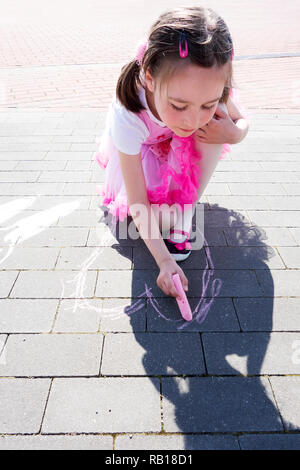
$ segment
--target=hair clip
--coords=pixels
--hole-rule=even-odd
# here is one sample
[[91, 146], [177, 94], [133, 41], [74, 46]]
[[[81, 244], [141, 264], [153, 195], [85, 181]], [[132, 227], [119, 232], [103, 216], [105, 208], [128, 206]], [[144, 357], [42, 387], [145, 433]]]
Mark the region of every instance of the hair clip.
[[[180, 34], [179, 45], [179, 53], [181, 58], [186, 58], [188, 54], [188, 47], [187, 42], [186, 35], [184, 30], [182, 30]], [[182, 49], [182, 48], [183, 36], [184, 38], [184, 49]]]

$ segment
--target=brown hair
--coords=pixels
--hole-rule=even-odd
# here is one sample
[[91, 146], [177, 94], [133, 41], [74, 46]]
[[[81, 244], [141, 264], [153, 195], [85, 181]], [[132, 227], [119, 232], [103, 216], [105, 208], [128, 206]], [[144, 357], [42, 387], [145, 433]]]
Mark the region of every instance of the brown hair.
[[[147, 68], [153, 78], [160, 77], [160, 86], [171, 77], [178, 68], [184, 65], [194, 64], [205, 68], [218, 67], [228, 63], [229, 69], [227, 80], [220, 102], [227, 102], [230, 88], [232, 87], [232, 69], [231, 52], [233, 47], [231, 37], [227, 26], [224, 21], [215, 11], [210, 8], [192, 6], [190, 7], [181, 7], [169, 10], [161, 14], [156, 22], [152, 25], [148, 38], [148, 46], [143, 57], [141, 65], [135, 59], [122, 67], [116, 88], [116, 95], [119, 101], [130, 111], [137, 113], [146, 108], [139, 101], [138, 88], [142, 84], [140, 76], [141, 68], [145, 75]], [[181, 33], [184, 28], [188, 46], [188, 56], [182, 60], [179, 55], [179, 42]]]

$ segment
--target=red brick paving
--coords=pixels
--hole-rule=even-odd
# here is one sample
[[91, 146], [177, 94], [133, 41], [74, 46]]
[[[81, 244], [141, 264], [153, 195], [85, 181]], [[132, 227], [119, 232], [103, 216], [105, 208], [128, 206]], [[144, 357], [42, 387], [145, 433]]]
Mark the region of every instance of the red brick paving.
[[[160, 12], [178, 5], [193, 3], [181, 1], [162, 1], [155, 0], [148, 4], [140, 0], [114, 1], [107, 3], [94, 0], [61, 1], [55, 0], [43, 5], [43, 12], [37, 0], [28, 0], [20, 5], [16, 0], [2, 0], [0, 26], [0, 107], [54, 108], [93, 107], [105, 110], [112, 98], [121, 65], [131, 59], [136, 43]], [[232, 0], [216, 0], [200, 4], [213, 8], [221, 14], [230, 28], [235, 46], [235, 80], [240, 89], [241, 97], [245, 106], [262, 111], [298, 111], [300, 107], [300, 39], [298, 26], [300, 15], [300, 2], [272, 0], [240, 2]], [[299, 54], [299, 57], [251, 59], [238, 60], [240, 56], [258, 56], [282, 53]]]

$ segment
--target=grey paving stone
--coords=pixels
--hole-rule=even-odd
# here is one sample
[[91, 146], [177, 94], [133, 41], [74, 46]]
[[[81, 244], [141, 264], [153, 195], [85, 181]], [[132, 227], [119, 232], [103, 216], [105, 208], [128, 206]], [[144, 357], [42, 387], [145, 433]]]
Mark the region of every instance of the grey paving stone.
[[98, 223], [97, 227], [91, 227], [90, 230], [88, 239], [87, 246], [108, 246], [119, 245], [124, 246], [135, 247], [141, 245], [143, 245], [145, 252], [147, 249], [144, 243], [141, 239], [133, 240], [129, 238], [125, 238], [121, 239], [118, 237], [118, 233], [114, 231], [114, 229], [109, 227], [102, 223]]
[[67, 161], [67, 163], [65, 169], [67, 171], [87, 171], [92, 169], [92, 162], [91, 162], [87, 160], [80, 161]]
[[259, 246], [250, 247], [244, 246], [231, 246], [227, 247], [211, 247], [211, 256], [215, 269], [267, 269], [268, 266], [271, 269], [285, 269], [285, 266], [275, 249], [271, 247], [266, 248]]
[[220, 211], [223, 206], [227, 210], [246, 210], [250, 209], [254, 210], [258, 208], [268, 210], [269, 206], [265, 199], [266, 196], [261, 196], [249, 195], [245, 196], [241, 195], [237, 196], [233, 195], [228, 195], [226, 196], [208, 196], [208, 201], [210, 205], [215, 205], [219, 206]]
[[[192, 435], [188, 434], [168, 435], [117, 435], [115, 442], [115, 450], [129, 450], [133, 449], [138, 450], [239, 450], [238, 440], [235, 436], [227, 435]], [[186, 460], [182, 457], [181, 461], [182, 463]], [[188, 461], [187, 456], [185, 456], [187, 461]], [[1, 440], [0, 442], [0, 449], [1, 447]]]
[[299, 183], [282, 183], [283, 189], [285, 190], [286, 194], [291, 195], [300, 195], [300, 190], [299, 185], [300, 187]]
[[58, 302], [57, 300], [35, 299], [2, 299], [0, 302], [0, 332], [13, 333], [42, 333], [50, 332], [56, 312]]
[[91, 178], [92, 173], [89, 171], [79, 171], [81, 172], [75, 171], [42, 171], [39, 177], [38, 181], [41, 182], [51, 182], [55, 181], [66, 182], [89, 182]]
[[59, 252], [59, 248], [53, 248], [47, 247], [39, 248], [18, 247], [14, 247], [11, 254], [5, 259], [1, 263], [1, 268], [4, 269], [53, 269], [57, 260]]
[[16, 279], [19, 273], [18, 271], [0, 271], [0, 298], [6, 298], [9, 294]]
[[94, 293], [94, 288], [96, 281], [96, 272], [81, 270], [83, 271], [22, 271], [19, 276], [10, 296], [12, 298], [74, 298], [93, 297]]
[[[1, 334], [0, 337], [0, 364], [4, 364], [6, 361], [6, 355], [4, 351], [5, 345], [7, 339], [7, 335]], [[3, 355], [2, 353], [3, 351]]]
[[27, 195], [34, 195], [38, 196], [43, 195], [54, 195], [52, 196], [62, 195], [64, 187], [66, 183], [42, 183], [36, 182], [34, 183], [13, 183], [9, 189], [5, 194], [18, 196]]
[[80, 435], [76, 436], [64, 435], [47, 435], [25, 436], [16, 436], [2, 435], [0, 438], [0, 449], [3, 450], [113, 450], [113, 436], [105, 435]]
[[200, 338], [197, 333], [134, 333], [108, 333], [105, 337], [103, 357], [101, 367], [101, 375], [167, 375], [190, 374], [205, 374], [205, 369]]
[[[300, 197], [298, 196], [286, 195], [288, 196], [264, 196], [264, 197], [268, 204], [268, 207], [263, 208], [262, 206], [261, 209], [280, 210], [299, 210], [300, 208]], [[257, 206], [257, 207], [252, 209], [256, 209], [261, 206]], [[272, 164], [274, 163], [273, 161]], [[294, 161], [293, 164], [294, 166]]]
[[64, 190], [64, 194], [69, 195], [95, 195], [96, 191], [96, 183], [92, 182], [87, 182], [85, 183], [65, 183]]
[[294, 211], [290, 210], [286, 211], [274, 210], [276, 211], [248, 211], [249, 218], [251, 219], [252, 224], [255, 224], [259, 226], [288, 227], [300, 227], [300, 211]]
[[[47, 153], [46, 151], [34, 151], [30, 152], [24, 151], [8, 151], [6, 152], [0, 152], [0, 159], [3, 160], [17, 161], [38, 160], [43, 160], [45, 157]], [[14, 128], [12, 131], [12, 135], [16, 135], [16, 131]], [[0, 131], [3, 132], [4, 130]]]
[[120, 270], [125, 269], [131, 269], [132, 263], [132, 249], [129, 247], [117, 247], [116, 248], [106, 247], [95, 247], [91, 248], [87, 247], [73, 247], [63, 248], [60, 253], [56, 267], [56, 269], [80, 269], [83, 265], [87, 265], [87, 269], [93, 270], [97, 269], [101, 270], [108, 269], [116, 269]]
[[208, 269], [206, 270], [197, 270], [186, 271], [185, 273], [189, 281], [189, 287], [188, 296], [199, 297], [199, 296], [208, 297], [216, 296], [223, 297], [246, 297], [253, 296], [258, 297], [262, 296], [262, 291], [256, 279], [254, 272], [250, 270], [234, 270]]
[[231, 299], [224, 298], [220, 299], [216, 298], [209, 298], [205, 299], [193, 298], [189, 301], [193, 314], [194, 321], [187, 322], [183, 319], [179, 310], [175, 299], [167, 298], [154, 301], [148, 300], [147, 319], [147, 331], [161, 332], [181, 331], [239, 331], [240, 329]]
[[0, 181], [3, 182], [36, 182], [40, 174], [40, 172], [28, 171], [1, 171], [0, 174]]
[[288, 183], [228, 183], [229, 189], [231, 194], [236, 195], [281, 195], [283, 196], [287, 194], [284, 189], [284, 186]]
[[256, 273], [264, 296], [269, 297], [275, 296], [276, 297], [287, 296], [298, 297], [300, 296], [299, 271], [287, 270], [274, 270], [270, 271], [266, 270], [257, 270]]
[[300, 450], [300, 434], [258, 434], [250, 435], [244, 434], [246, 435], [239, 436], [240, 445], [242, 450]]
[[293, 237], [296, 241], [297, 245], [300, 245], [300, 228], [289, 228], [289, 232], [291, 233]]
[[55, 332], [97, 332], [99, 328], [102, 303], [102, 299], [64, 299], [60, 301], [58, 312], [53, 330]]
[[73, 247], [78, 246], [85, 246], [88, 238], [89, 230], [87, 227], [49, 227], [34, 235], [20, 242], [20, 247], [27, 246], [60, 247], [71, 246]]
[[21, 171], [21, 170], [26, 171], [24, 170], [39, 171], [61, 171], [65, 169], [67, 162], [68, 161], [39, 161], [34, 160], [30, 161], [21, 161], [17, 163], [16, 170]]
[[86, 227], [97, 226], [101, 213], [99, 210], [95, 211], [89, 210], [76, 210], [69, 214], [61, 216], [58, 222], [58, 226], [81, 227]]
[[207, 227], [223, 227], [221, 228], [234, 226], [236, 227], [240, 226], [244, 227], [246, 224], [250, 224], [250, 220], [247, 215], [246, 211], [240, 211], [237, 213], [233, 213], [230, 211], [219, 210], [214, 208], [214, 210], [204, 210], [204, 226]]
[[101, 432], [160, 432], [161, 428], [160, 405], [160, 387], [158, 378], [152, 378], [150, 382], [149, 378], [104, 378], [87, 378], [54, 379], [47, 406], [42, 428], [42, 433]]
[[[78, 152], [70, 151], [49, 151], [46, 156], [44, 160], [72, 160], [70, 161], [79, 160], [91, 160], [93, 152], [89, 151], [82, 151]], [[63, 136], [64, 132], [63, 130], [59, 130], [57, 129], [58, 134], [56, 135], [62, 134]]]
[[234, 298], [233, 300], [242, 330], [245, 331], [300, 331], [300, 298], [276, 297], [273, 298]]
[[258, 171], [240, 171], [236, 170], [232, 172], [228, 172], [216, 171], [212, 176], [210, 181], [218, 183], [238, 183], [242, 182], [249, 183], [254, 182], [255, 184], [264, 182], [268, 183], [295, 182], [298, 180], [295, 172], [293, 173], [285, 171], [280, 172], [272, 171], [265, 171], [261, 169]]
[[[25, 200], [27, 199], [31, 202], [30, 209], [35, 211], [39, 211], [47, 209], [51, 209], [55, 208], [60, 205], [64, 208], [66, 204], [70, 204], [71, 209], [80, 210], [85, 210], [89, 208], [91, 196], [50, 196], [45, 195], [41, 196], [35, 197], [30, 196], [26, 196], [21, 199]], [[13, 196], [8, 196], [10, 201], [14, 201], [16, 198]]]
[[103, 301], [101, 313], [100, 330], [102, 332], [146, 332], [146, 300], [141, 298], [136, 300], [126, 299], [104, 299]]
[[207, 368], [209, 374], [216, 375], [249, 375], [300, 374], [300, 361], [293, 360], [295, 353], [295, 348], [298, 344], [300, 350], [300, 333], [290, 333], [278, 332], [266, 333], [262, 332], [248, 333], [203, 333], [202, 337]]
[[[285, 429], [290, 431], [294, 430], [298, 430], [300, 427], [300, 413], [299, 406], [296, 405], [299, 399], [300, 383], [300, 377], [298, 376], [291, 377], [285, 376], [287, 377], [271, 377], [270, 380], [271, 384], [279, 410], [283, 420]], [[299, 358], [299, 351], [296, 358], [298, 363], [298, 368], [300, 363]], [[298, 345], [298, 351], [300, 348], [298, 343]]]
[[229, 377], [208, 377], [168, 378], [162, 377], [162, 399], [164, 431], [169, 432], [246, 432], [279, 431], [283, 429], [279, 414], [267, 379], [263, 378]]
[[230, 195], [230, 190], [228, 184], [224, 183], [215, 183], [209, 182], [207, 185], [203, 194], [206, 196], [213, 195]]
[[[256, 227], [245, 227], [244, 231], [239, 228], [224, 228], [224, 233], [229, 246], [260, 246], [264, 247], [269, 246], [295, 246], [296, 243], [290, 232], [292, 229], [283, 228], [275, 227]], [[267, 252], [269, 252], [269, 248], [267, 248]]]
[[3, 171], [12, 170], [16, 168], [17, 168], [18, 163], [15, 161], [0, 161], [0, 169], [1, 173]]
[[50, 379], [26, 379], [6, 378], [0, 380], [0, 393], [1, 397], [0, 418], [0, 432], [13, 434], [18, 433], [38, 433], [40, 428], [50, 385]]
[[99, 334], [73, 334], [23, 335], [10, 335], [6, 343], [3, 353], [5, 352], [6, 356], [6, 364], [0, 365], [0, 375], [4, 377], [7, 376], [41, 376], [84, 376], [98, 375], [99, 371], [102, 346], [103, 337]]
[[288, 269], [299, 269], [300, 267], [300, 247], [280, 247], [279, 246], [278, 251]]

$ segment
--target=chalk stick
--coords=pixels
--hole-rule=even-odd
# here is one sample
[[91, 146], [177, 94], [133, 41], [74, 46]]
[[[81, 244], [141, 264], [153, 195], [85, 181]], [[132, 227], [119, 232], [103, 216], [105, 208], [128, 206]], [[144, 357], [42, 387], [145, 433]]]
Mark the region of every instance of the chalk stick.
[[191, 309], [181, 282], [180, 277], [178, 273], [177, 273], [172, 276], [175, 288], [176, 288], [179, 293], [181, 297], [181, 299], [180, 300], [176, 298], [182, 317], [187, 321], [191, 321], [192, 319], [192, 313]]

